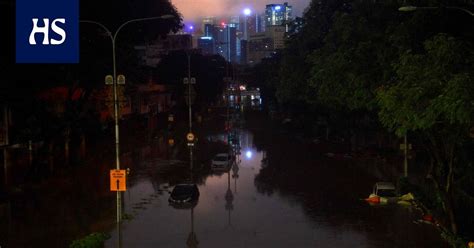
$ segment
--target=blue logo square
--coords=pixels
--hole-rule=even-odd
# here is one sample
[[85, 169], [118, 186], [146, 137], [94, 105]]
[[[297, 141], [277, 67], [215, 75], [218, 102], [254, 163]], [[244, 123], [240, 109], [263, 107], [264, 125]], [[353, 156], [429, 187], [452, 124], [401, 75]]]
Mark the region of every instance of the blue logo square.
[[79, 4], [78, 0], [16, 0], [16, 63], [79, 63]]

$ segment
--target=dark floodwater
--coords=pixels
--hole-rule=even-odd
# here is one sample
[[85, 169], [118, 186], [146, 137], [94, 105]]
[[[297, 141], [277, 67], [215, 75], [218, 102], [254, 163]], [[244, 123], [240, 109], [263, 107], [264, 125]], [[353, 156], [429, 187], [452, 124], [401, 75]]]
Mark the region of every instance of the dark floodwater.
[[[445, 245], [434, 228], [428, 225], [419, 225], [412, 222], [420, 217], [418, 212], [402, 206], [370, 206], [360, 199], [368, 195], [376, 179], [349, 161], [322, 160], [304, 146], [285, 138], [273, 137], [267, 143], [258, 141], [260, 147], [255, 147], [254, 138], [262, 136], [263, 129], [244, 129], [239, 131], [241, 146], [240, 162], [238, 167], [223, 173], [212, 174], [204, 177], [199, 184], [200, 196], [197, 206], [193, 209], [176, 209], [168, 205], [168, 192], [174, 186], [165, 181], [156, 181], [156, 177], [147, 173], [140, 174], [135, 179], [134, 185], [125, 195], [125, 212], [133, 213], [134, 217], [122, 225], [119, 233], [117, 228], [105, 247], [294, 247], [441, 247]], [[147, 162], [146, 171], [152, 171], [156, 165]]]
[[[333, 160], [324, 158], [313, 148], [296, 141], [260, 124], [238, 130], [241, 146], [240, 164], [226, 172], [212, 172], [207, 164], [195, 164], [196, 172], [192, 175], [200, 191], [199, 203], [192, 209], [176, 209], [168, 204], [169, 193], [175, 184], [187, 181], [191, 176], [187, 162], [166, 160], [165, 144], [159, 142], [130, 148], [122, 158], [122, 166], [132, 168], [128, 191], [123, 194], [124, 213], [128, 218], [119, 229], [115, 225], [115, 194], [108, 191], [108, 171], [114, 156], [91, 156], [84, 166], [58, 171], [52, 178], [36, 187], [26, 187], [0, 208], [0, 244], [1, 248], [18, 247], [66, 247], [73, 240], [93, 232], [110, 231], [112, 236], [106, 243], [106, 247], [273, 247], [446, 247], [437, 231], [430, 225], [413, 223], [420, 217], [416, 210], [400, 206], [370, 206], [361, 199], [367, 197], [377, 179], [360, 165], [350, 160]], [[225, 139], [224, 133], [216, 133], [210, 140]], [[109, 150], [103, 154], [114, 154]]]

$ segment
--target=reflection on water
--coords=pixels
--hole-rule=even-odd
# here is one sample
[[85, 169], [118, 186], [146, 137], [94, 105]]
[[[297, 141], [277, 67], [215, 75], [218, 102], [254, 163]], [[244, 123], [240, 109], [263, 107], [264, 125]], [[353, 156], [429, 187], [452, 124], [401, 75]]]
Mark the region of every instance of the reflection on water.
[[[212, 172], [209, 165], [199, 166], [190, 175], [190, 161], [170, 160], [168, 146], [161, 140], [124, 150], [121, 161], [124, 168], [130, 167], [132, 172], [122, 199], [124, 222], [121, 226], [115, 226], [115, 194], [109, 191], [108, 171], [114, 162], [113, 152], [97, 152], [95, 156], [89, 151], [86, 166], [69, 167], [63, 171], [57, 170], [58, 176], [51, 179], [44, 188], [25, 188], [7, 203], [0, 202], [0, 245], [7, 247], [67, 247], [70, 241], [98, 231], [112, 230], [112, 237], [106, 243], [105, 247], [273, 247], [443, 247], [438, 234], [431, 226], [416, 225], [412, 222], [419, 214], [409, 208], [396, 206], [370, 207], [362, 199], [371, 191], [375, 176], [361, 170], [350, 161], [339, 161], [320, 158], [314, 150], [285, 137], [277, 135], [269, 128], [247, 129], [235, 130], [238, 138], [234, 141], [236, 158], [230, 169], [219, 173]], [[184, 209], [173, 208], [168, 202], [169, 193], [175, 185], [190, 180], [198, 185], [200, 193], [199, 202], [195, 207]], [[224, 133], [207, 138], [217, 147], [224, 147], [228, 137]]]
[[194, 207], [190, 209], [191, 221], [191, 230], [189, 234], [186, 242], [187, 246], [187, 247], [192, 248], [197, 248], [199, 244], [199, 242], [197, 238], [196, 234], [194, 230]]
[[[280, 137], [273, 139], [271, 143], [260, 142], [259, 149], [254, 146], [254, 134], [247, 130], [238, 130], [240, 154], [236, 152], [236, 160], [230, 169], [223, 173], [215, 173], [205, 176], [199, 184], [200, 194], [199, 204], [191, 210], [191, 233], [187, 227], [189, 215], [166, 204], [166, 197], [158, 196], [150, 206], [137, 212], [134, 219], [124, 225], [124, 247], [182, 247], [184, 239], [188, 247], [225, 247], [442, 247], [442, 243], [436, 231], [429, 226], [418, 226], [412, 222], [419, 214], [409, 209], [397, 206], [371, 207], [361, 200], [370, 190], [375, 178], [347, 162], [324, 160], [315, 156], [308, 148]], [[152, 185], [157, 183], [161, 189], [166, 189], [168, 185], [165, 178], [155, 183], [156, 177], [143, 178], [132, 188], [132, 192], [140, 192], [142, 198], [154, 192]], [[226, 142], [226, 135], [216, 135], [209, 139], [218, 142]], [[107, 247], [114, 247], [112, 243], [107, 243]]]
[[[60, 156], [55, 157], [50, 153], [43, 153], [39, 150], [33, 153], [32, 164], [30, 157], [31, 152], [27, 149], [9, 149], [2, 158], [2, 187], [5, 183], [11, 188], [6, 194], [0, 186], [0, 247], [66, 247], [74, 240], [79, 239], [93, 232], [106, 232], [114, 229], [115, 219], [115, 193], [109, 190], [109, 170], [114, 167], [114, 161], [113, 150], [101, 145], [91, 146], [85, 151], [84, 143], [79, 146], [70, 148], [69, 155], [75, 162], [68, 165], [62, 162], [64, 158]], [[151, 203], [149, 192], [156, 192], [155, 198], [162, 194], [159, 190], [162, 178], [167, 181], [180, 177], [179, 173], [181, 166], [180, 161], [171, 160], [164, 160], [162, 155], [166, 152], [158, 141], [150, 144], [137, 143], [132, 146], [123, 146], [124, 153], [121, 159], [123, 169], [129, 167], [137, 174], [134, 180], [127, 180], [128, 188], [134, 189], [142, 174], [148, 178], [155, 178], [153, 191], [147, 190], [147, 199], [140, 199], [139, 205], [132, 205], [131, 201], [137, 193], [132, 191], [125, 192], [122, 198], [123, 212], [132, 214]]]
[[8, 185], [9, 183], [9, 171], [8, 167], [10, 163], [9, 160], [8, 151], [5, 147], [3, 150], [3, 183], [4, 185]]

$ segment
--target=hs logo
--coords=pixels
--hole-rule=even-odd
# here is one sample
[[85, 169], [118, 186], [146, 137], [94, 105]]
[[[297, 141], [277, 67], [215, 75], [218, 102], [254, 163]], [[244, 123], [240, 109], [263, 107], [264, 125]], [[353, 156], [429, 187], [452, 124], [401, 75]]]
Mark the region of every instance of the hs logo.
[[16, 6], [16, 63], [28, 63], [41, 64], [46, 63], [50, 64], [75, 63], [79, 63], [79, 0], [16, 0]]
[[29, 45], [37, 45], [35, 37], [36, 34], [43, 34], [43, 38], [42, 45], [59, 45], [64, 43], [66, 39], [66, 34], [65, 29], [58, 25], [58, 23], [65, 25], [66, 21], [65, 18], [60, 18], [54, 19], [51, 23], [51, 30], [61, 38], [59, 40], [53, 38], [49, 39], [50, 23], [50, 18], [42, 18], [43, 25], [39, 27], [38, 21], [40, 20], [37, 18], [32, 18], [33, 26], [29, 38]]

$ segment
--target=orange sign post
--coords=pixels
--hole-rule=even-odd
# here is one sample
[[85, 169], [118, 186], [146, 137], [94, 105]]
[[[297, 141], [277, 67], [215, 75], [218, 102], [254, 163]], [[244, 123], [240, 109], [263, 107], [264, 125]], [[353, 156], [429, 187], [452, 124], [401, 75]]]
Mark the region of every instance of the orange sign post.
[[113, 191], [126, 191], [126, 170], [110, 170], [110, 190]]

